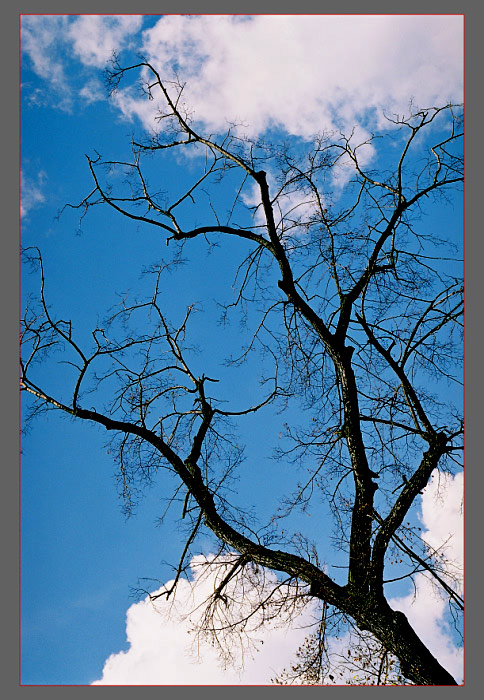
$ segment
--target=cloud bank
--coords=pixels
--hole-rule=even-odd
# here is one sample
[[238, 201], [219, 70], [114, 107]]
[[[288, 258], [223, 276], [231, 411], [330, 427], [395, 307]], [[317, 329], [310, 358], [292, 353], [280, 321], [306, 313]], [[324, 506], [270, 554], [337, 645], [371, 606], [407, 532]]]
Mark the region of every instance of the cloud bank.
[[[206, 561], [202, 556], [192, 559], [193, 581], [180, 580], [174, 602], [160, 598], [153, 604], [148, 598], [130, 607], [127, 613], [127, 636], [129, 650], [111, 655], [106, 661], [101, 679], [93, 684], [133, 685], [173, 685], [266, 684], [285, 668], [290, 666], [317, 613], [317, 607], [312, 603], [298, 610], [292, 618], [281, 616], [283, 624], [277, 625], [275, 620], [258, 629], [259, 619], [255, 617], [248, 629], [248, 638], [254, 646], [245, 645], [246, 657], [239, 656], [240, 667], [222, 666], [218, 652], [209, 643], [195, 640], [193, 629], [203, 612], [203, 604], [214, 588], [214, 580], [223, 574], [224, 569], [213, 570], [205, 566]], [[390, 600], [391, 606], [405, 613], [418, 634], [443, 665], [458, 679], [462, 678], [462, 650], [454, 642], [445, 616], [447, 603], [441, 594], [424, 575], [418, 574], [415, 581], [417, 589], [416, 594]], [[443, 475], [433, 478], [422, 496], [421, 520], [425, 528], [424, 539], [435, 548], [443, 547], [447, 558], [454, 561], [454, 573], [462, 567], [463, 524], [461, 511], [463, 476], [459, 474], [454, 477]], [[346, 637], [333, 642], [333, 653], [344, 653], [348, 643]], [[266, 591], [275, 585], [276, 579], [270, 571], [264, 584]], [[260, 592], [255, 590], [244, 591], [253, 602]], [[172, 586], [170, 581], [155, 594]], [[237, 591], [237, 583], [232, 590]]]
[[143, 50], [165, 76], [172, 75], [175, 69], [186, 86], [184, 96], [197, 118], [210, 130], [225, 129], [228, 121], [242, 120], [251, 136], [262, 133], [269, 128], [281, 128], [289, 133], [307, 137], [317, 131], [351, 126], [365, 122], [380, 123], [382, 110], [406, 112], [411, 98], [421, 107], [462, 98], [462, 18], [457, 16], [353, 16], [349, 15], [277, 16], [261, 15], [253, 17], [223, 16], [170, 16], [161, 18], [154, 27], [143, 32]]
[[[105, 663], [102, 676], [94, 685], [112, 684], [117, 685], [148, 684], [176, 685], [265, 684], [281, 670], [281, 666], [288, 662], [307, 634], [307, 627], [314, 622], [316, 606], [313, 602], [300, 607], [291, 616], [291, 608], [282, 603], [286, 589], [275, 590], [276, 578], [271, 572], [265, 573], [265, 582], [258, 578], [258, 586], [246, 587], [238, 578], [224, 591], [236, 601], [237, 619], [248, 613], [251, 605], [265, 593], [274, 592], [273, 604], [279, 615], [259, 626], [262, 620], [260, 611], [251, 617], [241, 638], [235, 638], [235, 662], [224, 667], [220, 654], [207, 640], [197, 638], [194, 629], [203, 615], [207, 598], [213, 593], [214, 586], [228, 571], [230, 565], [213, 566], [214, 557], [194, 557], [191, 563], [192, 581], [184, 579], [179, 581], [174, 599], [161, 597], [153, 603], [147, 598], [129, 608], [127, 615], [127, 639], [130, 645], [127, 651], [111, 655]], [[220, 603], [220, 614], [216, 619], [221, 626], [227, 623], [224, 605]], [[174, 582], [170, 581], [153, 594], [158, 594], [170, 588]], [[292, 624], [286, 624], [290, 616]], [[207, 568], [207, 561], [213, 564]]]

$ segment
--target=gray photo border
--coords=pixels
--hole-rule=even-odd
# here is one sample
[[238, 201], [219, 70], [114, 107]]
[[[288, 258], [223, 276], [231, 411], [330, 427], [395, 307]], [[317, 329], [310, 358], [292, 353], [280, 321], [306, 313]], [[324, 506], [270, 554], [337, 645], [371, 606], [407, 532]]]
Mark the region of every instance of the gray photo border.
[[[8, 318], [1, 345], [3, 385], [7, 387], [7, 397], [2, 402], [2, 436], [7, 447], [3, 460], [3, 483], [2, 528], [8, 560], [2, 575], [5, 626], [4, 643], [6, 662], [3, 683], [8, 688], [8, 697], [16, 696], [30, 686], [19, 686], [19, 617], [18, 613], [19, 567], [19, 476], [19, 401], [17, 381], [19, 297], [19, 177], [18, 173], [19, 153], [19, 14], [86, 14], [93, 13], [118, 14], [139, 12], [143, 14], [304, 14], [308, 13], [355, 14], [465, 14], [466, 98], [465, 279], [466, 285], [466, 460], [468, 471], [465, 494], [465, 531], [466, 553], [476, 552], [476, 556], [467, 555], [465, 583], [471, 614], [466, 617], [466, 684], [460, 691], [470, 691], [483, 685], [479, 670], [480, 643], [478, 639], [482, 617], [482, 602], [477, 590], [481, 575], [482, 558], [479, 554], [482, 537], [477, 517], [483, 511], [480, 502], [483, 473], [470, 467], [479, 463], [477, 434], [482, 390], [482, 314], [481, 310], [482, 278], [481, 261], [484, 236], [479, 226], [479, 175], [482, 142], [478, 131], [481, 114], [478, 102], [482, 100], [482, 60], [481, 15], [484, 7], [469, 0], [459, 3], [443, 0], [437, 4], [427, 0], [400, 2], [397, 7], [381, 0], [365, 3], [349, 0], [331, 3], [306, 0], [294, 4], [286, 0], [266, 0], [239, 2], [232, 0], [165, 0], [161, 3], [147, 0], [139, 8], [124, 0], [85, 0], [81, 5], [70, 0], [49, 0], [41, 5], [33, 0], [15, 1], [2, 10], [2, 39], [4, 100], [2, 112], [5, 159], [2, 171], [2, 189], [8, 217], [3, 227], [0, 283], [3, 314]], [[57, 692], [69, 697], [79, 698], [86, 686], [35, 686], [35, 696], [56, 697]], [[204, 697], [223, 697], [227, 689], [202, 686], [194, 691]], [[133, 694], [133, 687], [118, 686], [107, 691], [110, 697]], [[165, 691], [180, 698], [193, 689], [171, 686]], [[434, 696], [438, 692], [440, 698], [455, 690], [451, 688], [419, 689]], [[364, 692], [366, 698], [371, 689], [337, 687], [336, 693]], [[229, 695], [242, 698], [248, 686], [230, 687]], [[304, 688], [293, 688], [281, 691], [290, 695], [308, 692]], [[267, 692], [267, 686], [250, 689], [258, 695]], [[151, 697], [157, 697], [160, 691], [156, 686], [147, 691]], [[268, 692], [277, 693], [278, 685]], [[396, 692], [405, 692], [407, 688], [398, 688]], [[315, 688], [310, 694], [322, 692]]]

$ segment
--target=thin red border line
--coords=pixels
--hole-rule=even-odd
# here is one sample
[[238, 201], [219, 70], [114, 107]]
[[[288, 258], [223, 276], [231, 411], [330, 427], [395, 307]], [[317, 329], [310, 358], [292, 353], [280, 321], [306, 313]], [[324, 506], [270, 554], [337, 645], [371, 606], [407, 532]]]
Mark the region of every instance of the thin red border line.
[[[463, 389], [462, 393], [463, 403], [463, 444], [464, 448], [463, 455], [463, 504], [462, 506], [463, 512], [463, 592], [464, 601], [466, 597], [465, 574], [466, 569], [465, 560], [465, 487], [466, 483], [465, 470], [465, 451], [466, 441], [465, 437], [466, 433], [465, 428], [465, 343], [466, 309], [465, 300], [465, 268], [466, 248], [465, 244], [466, 236], [466, 204], [465, 181], [466, 170], [465, 167], [465, 144], [466, 130], [465, 125], [466, 121], [465, 100], [466, 77], [465, 42], [465, 15], [463, 15], [463, 95], [464, 110], [463, 117], [464, 122], [463, 137], [463, 170], [464, 174], [463, 189], [463, 291], [463, 349], [464, 353], [463, 358]], [[465, 632], [466, 621], [465, 602], [464, 602], [463, 625], [463, 687], [465, 684], [466, 655]]]
[[[18, 349], [20, 360], [20, 322], [22, 310], [21, 307], [21, 253], [21, 92], [20, 88], [21, 82], [21, 15], [19, 15], [18, 34], [18, 78], [19, 82], [18, 101], [18, 130], [19, 137], [18, 160], [19, 164], [18, 177], [18, 246], [19, 250], [18, 263], [18, 340], [19, 344]], [[21, 400], [20, 381], [21, 377], [20, 362], [19, 363], [18, 414], [19, 424], [18, 445], [19, 449], [18, 458], [18, 507], [19, 511], [18, 524], [18, 579], [19, 583], [18, 598], [18, 679], [19, 687], [21, 684], [21, 661], [22, 657], [21, 652], [22, 649], [21, 644], [21, 443]]]
[[442, 17], [465, 17], [465, 12], [457, 13], [431, 13], [427, 12], [423, 13], [406, 13], [402, 12], [388, 13], [353, 13], [349, 14], [339, 13], [233, 13], [158, 13], [62, 13], [19, 13], [19, 17], [29, 16], [42, 17], [58, 17], [62, 16], [73, 17], [99, 16], [106, 17], [132, 16], [151, 17], [163, 17], [167, 16], [192, 17], [212, 16], [221, 17], [238, 17], [242, 16], [249, 17], [341, 17], [369, 16], [382, 17], [429, 17], [433, 16]]
[[[253, 687], [271, 687], [275, 688], [279, 687], [300, 688], [313, 688], [318, 687], [323, 688], [342, 687], [346, 688], [353, 687], [369, 687], [376, 688], [405, 687], [409, 688], [414, 687], [428, 688], [433, 687], [444, 687], [455, 688], [455, 686], [445, 685], [436, 685], [432, 686], [424, 685], [410, 685], [404, 684], [380, 686], [352, 686], [345, 684], [316, 684], [312, 685], [308, 684], [294, 685], [288, 686], [268, 684], [235, 684], [231, 683], [214, 685], [205, 683], [197, 684], [192, 683], [188, 684], [144, 684], [138, 683], [128, 684], [124, 683], [114, 684], [99, 684], [99, 687], [152, 687], [175, 688], [192, 687], [196, 688], [201, 687], [219, 688], [228, 687], [248, 688]], [[98, 685], [88, 684], [42, 684], [36, 683], [34, 684], [22, 684], [21, 687], [98, 687]]]

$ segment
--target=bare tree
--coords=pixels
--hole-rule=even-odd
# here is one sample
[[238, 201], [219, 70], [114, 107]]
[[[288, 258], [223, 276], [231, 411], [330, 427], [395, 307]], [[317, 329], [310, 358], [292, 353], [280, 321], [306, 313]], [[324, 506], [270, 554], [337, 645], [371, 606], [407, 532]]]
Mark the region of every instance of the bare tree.
[[[462, 599], [446, 568], [408, 520], [410, 509], [434, 472], [459, 467], [463, 429], [459, 409], [448, 400], [449, 386], [460, 385], [462, 286], [458, 273], [446, 263], [454, 254], [449, 242], [426, 233], [423, 221], [427, 204], [462, 184], [462, 115], [457, 105], [411, 110], [409, 116], [387, 115], [393, 148], [379, 169], [366, 168], [364, 155], [377, 141], [355, 142], [354, 135], [324, 134], [317, 136], [306, 153], [298, 141], [275, 145], [240, 137], [241, 130], [232, 125], [222, 138], [201, 134], [183, 102], [183, 84], [164, 82], [154, 67], [145, 61], [123, 69], [115, 59], [107, 77], [113, 92], [126, 75], [140, 70], [147, 99], [162, 99], [164, 107], [157, 115], [159, 125], [147, 139], [132, 138], [132, 158], [123, 160], [86, 157], [94, 188], [78, 205], [82, 220], [93, 207], [108, 207], [140, 224], [160, 229], [172, 258], [153, 265], [151, 295], [140, 302], [124, 300], [101, 327], [93, 329], [91, 347], [82, 346], [70, 321], [57, 318], [48, 298], [41, 255], [37, 249], [25, 250], [25, 256], [41, 274], [40, 296], [23, 318], [21, 387], [29, 396], [31, 416], [45, 410], [62, 411], [75, 418], [98, 423], [114, 435], [121, 485], [128, 510], [137, 480], [166, 469], [178, 479], [172, 501], [180, 500], [187, 537], [174, 582], [183, 574], [200, 532], [212, 531], [220, 545], [220, 555], [232, 559], [208, 603], [205, 628], [223, 644], [244, 619], [220, 623], [234, 602], [229, 593], [230, 581], [269, 569], [276, 572], [288, 604], [319, 600], [324, 621], [330, 612], [356, 626], [366, 643], [364, 683], [403, 678], [415, 684], [455, 685], [455, 680], [424, 645], [404, 614], [390, 608], [384, 588], [388, 581], [425, 572], [444, 591], [456, 616], [463, 610]], [[253, 328], [249, 341], [227, 363], [234, 368], [257, 354], [262, 367], [273, 369], [263, 377], [265, 394], [259, 394], [250, 406], [236, 407], [232, 396], [221, 396], [218, 379], [200, 372], [190, 349], [190, 324], [196, 306], [189, 307], [174, 325], [165, 315], [160, 298], [168, 268], [179, 263], [197, 237], [222, 246], [237, 240], [236, 298], [223, 308], [224, 319], [239, 310]], [[256, 411], [262, 417], [270, 404], [283, 408], [293, 402], [303, 404], [305, 425], [286, 425], [276, 456], [304, 474], [269, 522], [256, 527], [247, 513], [232, 505], [226, 487], [244, 455], [234, 435], [237, 423]], [[298, 509], [314, 509], [324, 497], [333, 513], [333, 529], [320, 522], [317, 545], [332, 544], [347, 553], [347, 579], [339, 584], [318, 559], [317, 546], [299, 534], [281, 535], [280, 523]], [[184, 192], [173, 195], [153, 187], [145, 169], [178, 152], [192, 154], [193, 181]], [[62, 396], [52, 394], [41, 377], [44, 365], [59, 358], [70, 363], [73, 378]], [[306, 682], [321, 682], [322, 654], [321, 624], [302, 656]], [[261, 595], [253, 607], [268, 618], [281, 613], [280, 595]], [[223, 213], [217, 200], [219, 191], [234, 192], [232, 206]], [[193, 226], [193, 211], [205, 222]], [[390, 658], [398, 666], [391, 677]], [[111, 396], [103, 408], [100, 396]]]

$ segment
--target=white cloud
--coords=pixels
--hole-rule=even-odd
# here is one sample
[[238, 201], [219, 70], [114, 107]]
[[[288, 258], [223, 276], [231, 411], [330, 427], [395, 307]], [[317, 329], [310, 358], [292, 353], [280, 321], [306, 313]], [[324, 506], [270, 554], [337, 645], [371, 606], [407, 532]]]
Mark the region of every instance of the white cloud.
[[[282, 607], [282, 616], [259, 627], [262, 620], [259, 613], [250, 620], [244, 645], [245, 659], [234, 649], [244, 667], [222, 666], [219, 652], [206, 641], [197, 641], [193, 630], [203, 613], [204, 603], [214, 588], [214, 580], [220, 580], [227, 570], [226, 562], [215, 568], [206, 566], [213, 558], [196, 557], [191, 561], [192, 581], [180, 579], [174, 599], [158, 598], [153, 604], [148, 598], [130, 607], [127, 613], [127, 636], [129, 650], [113, 654], [106, 660], [101, 679], [93, 683], [119, 685], [150, 684], [173, 685], [266, 684], [293, 662], [297, 648], [301, 645], [317, 615], [317, 605], [310, 603], [300, 609], [291, 618], [287, 608]], [[455, 645], [445, 619], [446, 601], [430, 580], [420, 573], [416, 578], [416, 594], [390, 600], [392, 607], [404, 612], [420, 637], [442, 664], [458, 679], [462, 679], [462, 649]], [[457, 568], [462, 565], [462, 473], [454, 477], [443, 475], [434, 477], [424, 492], [422, 500], [422, 521], [425, 527], [423, 537], [436, 549], [444, 543], [446, 556], [454, 560]], [[277, 581], [275, 575], [267, 571], [265, 581], [257, 580], [257, 586], [245, 588], [247, 599], [253, 602], [263, 593], [271, 590]], [[348, 636], [330, 641], [330, 654], [345, 656], [350, 641]], [[334, 670], [336, 683], [344, 682], [348, 672], [344, 664]], [[230, 584], [229, 593], [240, 600], [241, 580], [237, 579]], [[285, 591], [281, 590], [275, 597], [275, 602], [282, 599]], [[171, 580], [154, 594], [170, 588]], [[236, 609], [239, 615], [244, 609], [242, 605]]]
[[423, 533], [423, 538], [434, 550], [439, 551], [445, 559], [445, 569], [450, 572], [449, 583], [453, 583], [456, 578], [459, 591], [462, 592], [464, 551], [463, 520], [463, 488], [464, 476], [462, 472], [453, 477], [447, 474], [434, 475], [431, 481], [425, 490], [422, 500], [422, 521], [426, 529]]
[[21, 47], [23, 52], [28, 55], [31, 61], [33, 70], [43, 79], [58, 93], [62, 94], [62, 100], [57, 104], [62, 108], [67, 110], [70, 106], [70, 89], [63, 64], [64, 60], [60, 45], [67, 31], [68, 17], [60, 15], [23, 15], [21, 19]]
[[[316, 203], [315, 198], [312, 194], [286, 188], [282, 193], [278, 195], [274, 208], [275, 223], [278, 228], [282, 225], [287, 228], [294, 220], [307, 221], [316, 213]], [[264, 212], [261, 203], [261, 199], [260, 188], [256, 183], [252, 183], [246, 190], [242, 192], [241, 199], [248, 207], [254, 208], [254, 220], [257, 225], [265, 226], [266, 222]], [[273, 174], [269, 171], [267, 174], [267, 180], [272, 197], [276, 195], [280, 189]]]
[[[447, 581], [462, 594], [463, 546], [463, 519], [462, 510], [463, 488], [463, 472], [453, 476], [445, 474], [437, 474], [433, 476], [422, 497], [422, 522], [425, 528], [422, 534], [423, 538], [433, 549], [441, 552], [446, 557], [445, 568], [454, 575]], [[463, 679], [463, 650], [453, 642], [445, 615], [448, 608], [445, 595], [426, 574], [421, 573], [416, 576], [416, 594], [412, 593], [405, 597], [392, 599], [390, 603], [393, 608], [404, 612], [417, 633], [430, 650], [448, 671], [457, 679]]]
[[113, 50], [121, 51], [131, 36], [141, 29], [143, 19], [141, 15], [83, 15], [78, 17], [70, 24], [68, 34], [72, 42], [74, 52], [80, 59], [84, 65], [103, 68], [112, 55]]
[[420, 638], [437, 659], [454, 677], [459, 682], [463, 677], [463, 649], [455, 645], [451, 636], [451, 631], [448, 624], [445, 620], [445, 615], [447, 608], [447, 602], [437, 589], [432, 581], [422, 574], [417, 574], [415, 579], [416, 589], [415, 596], [413, 593], [403, 598], [393, 599], [389, 602], [393, 609], [402, 611], [406, 616]]
[[[193, 629], [204, 613], [204, 603], [214, 589], [214, 580], [220, 580], [227, 571], [227, 565], [217, 566], [208, 566], [205, 557], [195, 557], [191, 563], [193, 582], [183, 579], [179, 581], [174, 599], [159, 598], [153, 604], [148, 598], [130, 607], [127, 613], [127, 638], [130, 646], [127, 651], [111, 655], [105, 663], [102, 678], [93, 684], [133, 685], [162, 684], [174, 685], [265, 684], [290, 661], [307, 634], [307, 625], [312, 624], [315, 607], [312, 603], [297, 610], [290, 624], [281, 624], [289, 615], [289, 609], [283, 606], [275, 620], [266, 622], [260, 629], [261, 611], [250, 618], [237, 653], [239, 664], [223, 667], [218, 650], [207, 641], [197, 639]], [[240, 616], [250, 608], [242, 600], [254, 602], [264, 592], [274, 591], [276, 576], [268, 571], [264, 582], [259, 577], [257, 586], [245, 586], [243, 593], [240, 577], [233, 581], [225, 592], [235, 600], [236, 614]], [[223, 617], [230, 613], [221, 601], [219, 622], [223, 624], [232, 618]], [[285, 589], [275, 592], [274, 601], [276, 608], [281, 604]], [[169, 588], [172, 582], [168, 582], [157, 593]]]
[[166, 79], [171, 78], [175, 69], [186, 86], [183, 99], [194, 109], [196, 117], [210, 130], [225, 129], [228, 121], [241, 120], [248, 125], [246, 131], [254, 136], [272, 126], [306, 137], [318, 131], [342, 127], [346, 129], [369, 118], [376, 125], [381, 118], [381, 110], [407, 111], [410, 98], [424, 107], [462, 98], [462, 32], [463, 22], [460, 16], [361, 16], [341, 15], [240, 17], [228, 16], [165, 16], [144, 33], [144, 51]]
[[38, 173], [36, 181], [26, 177], [23, 171], [21, 171], [21, 203], [20, 212], [22, 218], [28, 214], [30, 210], [45, 201], [45, 197], [42, 191], [42, 187], [46, 179], [46, 175], [42, 170]]
[[79, 93], [84, 100], [89, 104], [93, 102], [105, 99], [106, 93], [105, 89], [99, 80], [93, 78], [86, 83]]

